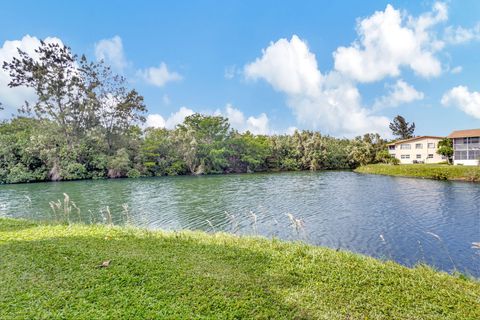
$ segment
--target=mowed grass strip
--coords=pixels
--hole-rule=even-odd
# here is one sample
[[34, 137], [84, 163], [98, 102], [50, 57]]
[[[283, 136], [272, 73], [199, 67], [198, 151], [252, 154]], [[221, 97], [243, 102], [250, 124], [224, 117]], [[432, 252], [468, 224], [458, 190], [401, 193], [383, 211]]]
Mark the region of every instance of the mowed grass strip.
[[[412, 269], [360, 255], [297, 243], [290, 243], [267, 239], [195, 232], [154, 232], [130, 228], [75, 225], [48, 225], [19, 220], [0, 219], [0, 319], [480, 319], [480, 284], [476, 281], [450, 275], [422, 266]], [[111, 260], [108, 267], [99, 267], [103, 261]]]
[[359, 167], [354, 171], [360, 173], [375, 174], [396, 176], [411, 177], [423, 178], [441, 180], [455, 180], [472, 181], [476, 182], [480, 181], [480, 166], [468, 166], [436, 164], [406, 164], [400, 165], [378, 164], [372, 164]]

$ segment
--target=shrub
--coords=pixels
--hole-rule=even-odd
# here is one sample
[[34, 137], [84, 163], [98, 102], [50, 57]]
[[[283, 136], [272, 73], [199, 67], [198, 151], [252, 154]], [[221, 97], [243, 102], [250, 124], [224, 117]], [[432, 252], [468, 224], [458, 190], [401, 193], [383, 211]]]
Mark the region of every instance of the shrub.
[[449, 177], [447, 173], [445, 172], [440, 171], [436, 171], [432, 173], [432, 178], [436, 180], [448, 180]]
[[87, 176], [87, 171], [84, 165], [79, 163], [73, 162], [75, 163], [67, 163], [60, 171], [61, 178], [64, 180], [72, 180], [85, 179]]
[[390, 158], [388, 163], [392, 165], [398, 165], [400, 164], [400, 160], [394, 157], [392, 157]]
[[137, 169], [132, 169], [128, 171], [127, 176], [129, 178], [138, 178], [142, 175], [141, 174]]
[[27, 167], [20, 163], [19, 163], [14, 166], [10, 168], [7, 180], [8, 183], [18, 183], [35, 181], [36, 179], [34, 175]]

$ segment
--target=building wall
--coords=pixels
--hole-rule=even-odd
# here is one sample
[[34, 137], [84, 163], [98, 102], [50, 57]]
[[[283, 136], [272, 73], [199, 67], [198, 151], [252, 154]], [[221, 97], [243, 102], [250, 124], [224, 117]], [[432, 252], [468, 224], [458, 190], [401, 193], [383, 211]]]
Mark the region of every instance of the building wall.
[[[425, 163], [437, 163], [446, 161], [441, 155], [437, 154], [438, 147], [438, 143], [442, 139], [434, 138], [426, 138], [422, 139], [416, 140], [410, 142], [395, 144], [395, 150], [391, 150], [389, 149], [389, 153], [393, 155], [398, 159], [399, 159], [401, 164], [412, 164], [414, 160], [421, 161]], [[410, 145], [410, 149], [402, 149], [401, 146], [402, 144], [406, 145]], [[428, 148], [429, 143], [434, 143], [434, 148]], [[422, 146], [422, 148], [417, 148], [417, 144]], [[431, 158], [427, 157], [430, 155], [434, 156]]]
[[479, 165], [479, 160], [455, 160], [454, 158], [454, 165], [459, 165], [474, 166]]

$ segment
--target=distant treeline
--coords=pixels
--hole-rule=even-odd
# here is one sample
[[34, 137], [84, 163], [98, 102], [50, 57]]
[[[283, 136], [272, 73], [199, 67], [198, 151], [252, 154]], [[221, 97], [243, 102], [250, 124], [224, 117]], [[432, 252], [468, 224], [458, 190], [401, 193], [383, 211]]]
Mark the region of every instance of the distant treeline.
[[308, 131], [296, 132], [292, 135], [254, 135], [248, 132], [243, 134], [229, 128], [226, 118], [196, 114], [186, 118], [184, 122], [173, 130], [149, 128], [143, 131], [137, 126], [133, 125], [120, 132], [111, 140], [106, 138], [106, 130], [101, 126], [92, 128], [72, 141], [61, 134], [62, 129], [55, 121], [21, 117], [0, 124], [0, 182], [11, 183], [39, 181], [175, 175], [226, 173], [243, 173], [248, 172], [335, 169], [348, 169], [363, 164], [373, 163], [382, 160], [377, 157], [384, 148], [384, 141], [377, 135], [370, 134], [354, 139], [339, 139]]
[[19, 50], [20, 57], [4, 63], [3, 67], [11, 77], [10, 87], [27, 87], [35, 91], [38, 100], [33, 104], [26, 103], [19, 110], [19, 115], [0, 124], [0, 182], [5, 183], [127, 177], [273, 171], [339, 169], [350, 168], [387, 159], [389, 154], [385, 150], [385, 141], [375, 134], [370, 134], [354, 139], [340, 139], [308, 131], [296, 132], [292, 135], [276, 135], [270, 136], [241, 133], [231, 129], [227, 118], [197, 114], [190, 116], [173, 130], [148, 128], [141, 130], [146, 108], [141, 95], [127, 87], [125, 79], [112, 73], [109, 67], [102, 62], [89, 62], [85, 56], [77, 57], [66, 46], [42, 42], [34, 58]]

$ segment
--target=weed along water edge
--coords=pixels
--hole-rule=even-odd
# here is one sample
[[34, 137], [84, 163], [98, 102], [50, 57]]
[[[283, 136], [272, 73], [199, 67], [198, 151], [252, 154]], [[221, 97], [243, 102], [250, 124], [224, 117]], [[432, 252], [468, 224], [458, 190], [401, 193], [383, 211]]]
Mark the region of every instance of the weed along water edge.
[[152, 230], [199, 230], [209, 232], [226, 232], [238, 235], [255, 235], [286, 240], [300, 240], [310, 244], [359, 253], [385, 260], [392, 260], [407, 266], [426, 264], [448, 272], [460, 272], [476, 277], [480, 276], [480, 257], [471, 244], [480, 241], [480, 190], [476, 184], [360, 174], [348, 171], [327, 171], [190, 177], [176, 177], [43, 183], [0, 186], [0, 214], [7, 217], [41, 220], [57, 220], [68, 216], [71, 222], [115, 224], [127, 224]]

